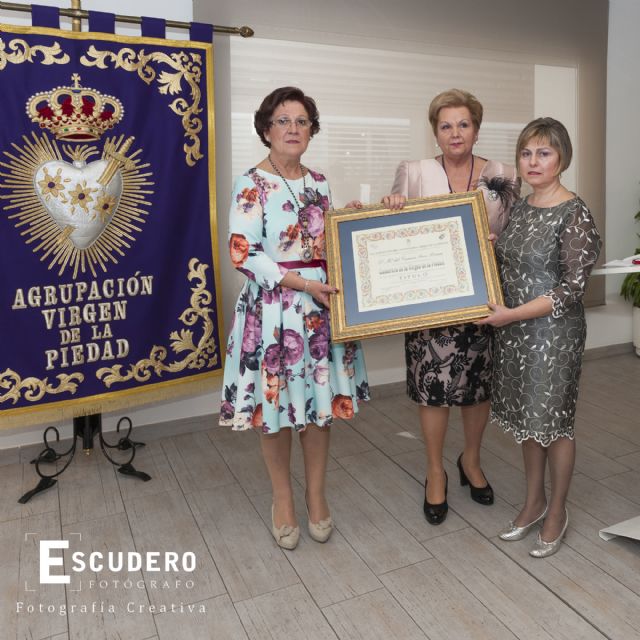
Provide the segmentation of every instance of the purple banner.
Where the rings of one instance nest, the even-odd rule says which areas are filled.
[[[166,45],[143,38],[4,25],[0,50],[0,76],[6,99],[0,126],[0,421],[6,417],[57,406],[70,408],[65,414],[77,415],[150,401],[148,392],[214,375],[221,369],[220,337],[221,333],[217,279],[213,132],[209,129],[212,116],[212,44],[194,42]]]

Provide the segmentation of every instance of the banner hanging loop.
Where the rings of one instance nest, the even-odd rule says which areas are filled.
[[[80,31],[81,20],[88,19],[89,14],[88,11],[73,7],[70,9],[59,8],[59,15],[72,18],[72,25],[73,31]],[[248,38],[254,36],[254,31],[250,26],[233,27],[217,25],[212,25],[214,33],[234,35],[239,35],[244,38]],[[6,2],[0,2],[0,10],[23,12],[31,13],[31,5],[18,3]],[[131,24],[142,24],[142,17],[138,16],[122,15],[115,15],[116,22]],[[172,28],[189,30],[192,23],[188,22],[172,20],[166,20],[166,28]],[[80,5],[80,0],[71,0],[73,5],[77,4]],[[78,26],[76,29],[76,22]]]

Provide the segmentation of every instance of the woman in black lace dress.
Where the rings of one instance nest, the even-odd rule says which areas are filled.
[[[407,368],[407,394],[419,407],[419,416],[426,449],[427,469],[423,510],[428,523],[437,525],[445,520],[448,511],[447,488],[448,481],[443,462],[443,451],[451,407],[460,407],[464,431],[464,449],[458,457],[457,464],[461,484],[469,485],[471,498],[480,504],[491,505],[494,499],[493,491],[481,468],[480,461],[481,442],[489,413],[489,399],[491,388],[491,332],[489,328],[466,324],[411,332],[405,335],[405,353]],[[434,158],[401,162],[397,169],[391,194],[382,198],[385,205],[392,209],[403,208],[406,199],[479,189],[483,193],[491,231],[498,235],[507,223],[511,206],[520,192],[515,167],[473,154],[478,138],[483,115],[483,105],[469,92],[452,88],[437,95],[429,106],[429,120],[441,153]]]

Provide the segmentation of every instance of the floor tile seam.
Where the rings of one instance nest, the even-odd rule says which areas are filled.
[[[339,635],[338,635],[323,611],[323,609],[318,604],[302,580],[299,583],[278,588],[253,597],[247,598],[236,602],[232,602],[238,616],[242,623],[242,619],[237,609],[236,605],[249,602],[257,598],[262,598],[265,596],[289,589],[292,587],[299,586],[303,589],[316,607],[322,617],[335,634],[335,640],[339,640]],[[243,622],[243,627],[248,637],[249,635]]]
[[[551,595],[576,614],[578,617],[608,640],[614,640],[594,623],[586,617],[562,595],[555,592],[551,587],[541,580],[528,568],[522,563],[523,561],[513,558],[508,554],[502,548],[498,543],[499,538],[496,536],[492,538],[486,538],[499,552],[513,562],[533,580]],[[554,567],[563,576],[575,584],[571,579],[558,569]],[[572,551],[584,556],[571,547]],[[546,559],[540,559],[541,563],[547,561]],[[580,585],[576,585],[581,589]]]

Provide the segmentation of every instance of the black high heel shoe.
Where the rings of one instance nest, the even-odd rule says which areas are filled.
[[[462,460],[462,452],[457,460],[457,465],[459,472],[461,486],[469,485],[470,489],[470,495],[473,500],[483,505],[491,505],[494,501],[494,493],[492,488],[488,481],[485,487],[476,487],[471,484],[464,471],[461,460]]]
[[[425,495],[423,509],[426,520],[433,525],[440,525],[446,518],[448,511],[447,495],[448,491],[448,477],[445,470],[445,498],[444,502],[437,504],[429,503],[426,498],[427,478],[426,476],[424,485],[425,491]]]

